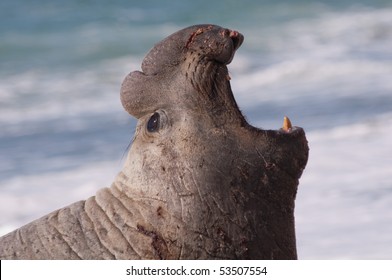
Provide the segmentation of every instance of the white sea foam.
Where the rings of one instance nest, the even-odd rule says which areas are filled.
[[[26,126],[19,126],[20,124],[63,119],[67,121],[73,119],[75,125],[78,118],[88,115],[94,114],[111,113],[120,115],[123,111],[119,97],[120,88],[123,78],[132,70],[140,69],[140,57],[125,57],[121,59],[104,61],[95,69],[87,69],[76,72],[60,72],[34,71],[30,70],[16,75],[0,77],[0,116],[0,122],[3,135],[14,135],[18,133],[26,134]],[[24,130],[19,132],[18,128]]]
[[[360,123],[319,131],[314,131],[307,134],[310,148],[310,155],[307,167],[301,179],[296,204],[296,222],[299,257],[305,259],[321,258],[326,259],[389,259],[392,255],[392,249],[387,245],[392,243],[392,237],[390,233],[392,229],[392,212],[390,208],[392,204],[392,184],[390,178],[392,171],[392,132],[389,128],[392,124],[392,115],[388,114]]]
[[[55,210],[68,205],[74,202],[93,196],[98,189],[105,187],[109,187],[118,172],[121,170],[122,166],[118,160],[113,162],[95,162],[79,168],[41,174],[20,176],[1,181],[0,212],[0,236],[38,218]]]
[[[330,61],[326,60],[322,61],[317,61],[310,58],[303,59],[295,59],[271,65],[254,71],[237,74],[233,80],[234,90],[239,93],[239,98],[245,106],[251,106],[266,101],[270,101],[279,102],[283,101],[290,102],[291,99],[296,99],[310,95],[318,95],[321,99],[323,94],[329,94],[333,92],[335,98],[345,97],[349,95],[354,96],[358,96],[358,91],[372,91],[372,94],[376,95],[380,94],[384,95],[389,93],[392,89],[392,79],[388,78],[392,75],[392,62],[376,61]],[[287,90],[287,88],[294,85],[296,86],[291,90]]]
[[[252,106],[264,101],[286,102],[310,95],[316,95],[323,99],[323,95],[331,95],[335,98],[365,94],[378,95],[389,95],[392,89],[392,31],[392,9],[376,10],[365,9],[358,11],[334,12],[325,13],[321,16],[310,19],[300,19],[280,24],[255,31],[249,34],[249,39],[252,43],[247,47],[247,37],[243,48],[254,49],[256,45],[260,50],[251,56],[243,55],[240,50],[231,67],[234,88],[238,95],[240,102],[245,106]]]

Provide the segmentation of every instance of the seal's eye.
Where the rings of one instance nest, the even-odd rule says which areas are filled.
[[[155,112],[150,118],[148,121],[147,126],[147,128],[148,132],[152,133],[153,132],[157,132],[159,130],[160,122],[160,117],[159,113]]]

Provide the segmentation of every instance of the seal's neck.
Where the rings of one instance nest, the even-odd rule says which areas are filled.
[[[208,106],[207,111],[211,113],[213,118],[220,122],[227,122],[228,121],[233,124],[237,123],[242,127],[248,125],[235,100],[231,89],[229,72],[227,66],[223,64],[203,58],[199,58],[191,61],[186,68],[186,71],[185,75],[187,79],[200,96],[204,103]]]

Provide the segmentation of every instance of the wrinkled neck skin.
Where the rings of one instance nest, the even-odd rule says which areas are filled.
[[[141,257],[172,259],[182,258],[193,259],[219,258],[226,259],[297,259],[295,239],[294,216],[294,201],[297,190],[298,180],[306,163],[307,155],[306,140],[302,129],[293,128],[291,132],[260,130],[249,125],[236,105],[230,86],[227,67],[222,64],[188,56],[181,66],[170,72],[157,74],[165,76],[156,80],[171,80],[172,87],[159,87],[173,94],[158,109],[166,116],[160,133],[147,133],[146,124],[152,112],[139,119],[136,134],[123,170],[113,186],[128,197],[143,205],[143,214],[137,226],[141,234],[159,239],[159,243],[152,241],[150,255]]]

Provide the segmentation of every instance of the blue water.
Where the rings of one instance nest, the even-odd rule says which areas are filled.
[[[94,189],[90,185],[100,187],[109,182],[121,167],[124,155],[134,133],[135,121],[122,109],[119,99],[120,85],[126,74],[140,68],[141,61],[152,45],[178,29],[194,24],[212,23],[240,31],[246,38],[230,66],[233,90],[242,110],[252,124],[266,128],[278,128],[286,114],[297,125],[306,128],[311,148],[311,159],[302,179],[297,200],[297,230],[299,253],[303,258],[392,258],[392,251],[383,249],[387,245],[392,245],[392,239],[387,235],[381,238],[370,233],[364,237],[357,228],[381,228],[392,221],[388,204],[392,199],[392,185],[387,179],[392,172],[390,118],[392,111],[392,1],[182,1],[48,1],[33,1],[3,0],[0,4],[0,211],[0,228],[12,228],[74,200],[82,199],[77,185],[85,186],[86,192]],[[68,192],[66,198],[59,196],[56,204],[48,197],[45,203],[36,200],[52,192],[56,181],[56,193]],[[369,238],[376,238],[382,242],[357,251],[358,244]],[[317,210],[311,201],[321,202],[329,193],[334,200]],[[353,214],[371,218],[355,224],[347,213],[358,208]],[[346,242],[348,224],[359,235],[350,238],[358,242]],[[333,206],[342,223],[337,223],[329,210]],[[385,193],[383,203],[374,199],[374,193]],[[339,200],[348,193],[353,200],[349,202]],[[323,180],[325,174],[334,179]],[[358,205],[366,205],[367,212]]]

